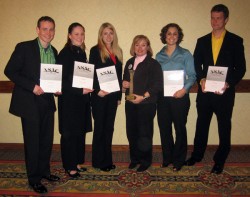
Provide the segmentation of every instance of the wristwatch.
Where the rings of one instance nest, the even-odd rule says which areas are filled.
[[[143,96],[143,100],[146,100],[148,97],[144,95]]]

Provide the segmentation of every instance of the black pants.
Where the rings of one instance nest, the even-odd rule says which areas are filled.
[[[25,159],[26,168],[29,184],[40,183],[42,176],[50,175],[50,160],[53,143],[54,129],[54,111],[50,110],[46,103],[45,105],[43,101],[39,102],[38,100],[37,106],[39,113],[39,119],[25,118],[21,118],[24,139]]]
[[[104,97],[100,97],[96,94],[92,94],[91,98],[92,106],[92,110],[94,122],[94,129],[92,147],[92,166],[96,168],[102,168],[107,167],[113,164],[112,155],[112,142],[114,129],[114,125],[117,108],[118,103],[117,100],[117,96],[112,94],[108,95]]]
[[[86,134],[83,132],[76,132],[64,131],[66,132],[62,132],[60,141],[61,143],[61,154],[63,166],[65,170],[77,170],[77,165],[79,164],[83,164],[85,160],[85,138]]]
[[[187,133],[186,126],[187,118],[190,106],[190,102],[189,95],[187,94],[183,97],[177,99],[173,97],[165,97],[161,96],[158,101],[157,106],[157,111],[158,123],[160,131],[162,149],[163,157],[163,164],[168,164],[172,163],[176,167],[182,166],[186,158],[187,152]],[[172,128],[172,124],[174,124],[175,132],[175,142],[174,140]]]
[[[152,162],[152,151],[153,129],[153,120],[155,116],[156,112],[156,104],[134,104],[128,101],[127,101],[125,105],[126,117],[126,127],[127,137],[129,142],[130,154],[130,158],[131,162],[136,163],[140,163],[141,165],[150,166]]]
[[[197,104],[197,113],[198,115],[196,125],[196,130],[194,142],[194,149],[192,155],[193,158],[198,161],[201,161],[204,155],[207,146],[209,129],[210,123],[214,112],[217,118],[219,138],[219,146],[214,155],[213,160],[218,164],[224,165],[225,162],[230,151],[231,145],[231,120],[233,109],[235,94],[230,92],[226,92],[222,95],[218,95],[211,93],[198,93]]]

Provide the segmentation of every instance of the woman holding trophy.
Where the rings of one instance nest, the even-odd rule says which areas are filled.
[[[153,122],[156,112],[156,104],[158,91],[161,91],[163,82],[162,72],[160,64],[152,58],[153,53],[151,48],[149,39],[143,35],[137,35],[133,40],[130,51],[130,53],[133,57],[127,61],[124,71],[123,80],[123,88],[126,89],[126,101],[125,105],[126,121],[126,130],[129,143],[130,153],[130,158],[131,162],[128,169],[134,169],[139,164],[141,165],[137,168],[137,172],[142,172],[148,169],[152,162],[152,150],[153,128]]]

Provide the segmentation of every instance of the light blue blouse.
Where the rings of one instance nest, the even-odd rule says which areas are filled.
[[[187,93],[188,93],[194,83],[195,83],[196,79],[196,74],[194,66],[194,60],[192,55],[188,50],[183,48],[179,46],[177,46],[175,50],[170,57],[166,54],[166,47],[168,46],[164,46],[156,55],[156,59],[161,65],[163,71],[180,70],[184,70],[184,77],[185,75],[184,82],[184,87]]]

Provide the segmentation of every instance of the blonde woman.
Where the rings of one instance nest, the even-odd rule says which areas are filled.
[[[152,58],[153,52],[150,43],[149,39],[144,35],[137,35],[133,40],[130,51],[130,53],[132,56],[127,62],[124,69],[123,82],[123,88],[126,89],[126,95],[130,94],[129,93],[130,83],[130,71],[134,70],[133,87],[133,92],[134,100],[126,100],[125,108],[126,118],[126,127],[127,137],[129,142],[130,154],[130,160],[129,169],[134,169],[139,165],[136,172],[142,172],[147,170],[151,166],[152,162],[152,151],[153,129],[153,120],[155,116],[156,112],[156,104],[158,92],[162,89],[162,83],[163,77],[160,64],[156,60]]]
[[[90,63],[95,65],[95,69],[103,68],[111,66],[115,66],[116,71],[120,87],[120,91],[110,93],[100,89],[99,83],[98,81],[96,71],[94,77],[94,91],[91,96],[92,111],[93,115],[94,123],[94,130],[92,148],[92,166],[106,172],[116,168],[116,167],[113,163],[111,146],[112,148],[112,141],[114,129],[114,125],[117,108],[121,101],[122,94],[121,90],[122,76],[122,51],[118,44],[118,39],[115,28],[112,24],[108,23],[103,23],[100,28],[98,34],[98,44],[91,48],[90,53],[90,57],[89,59]]]

